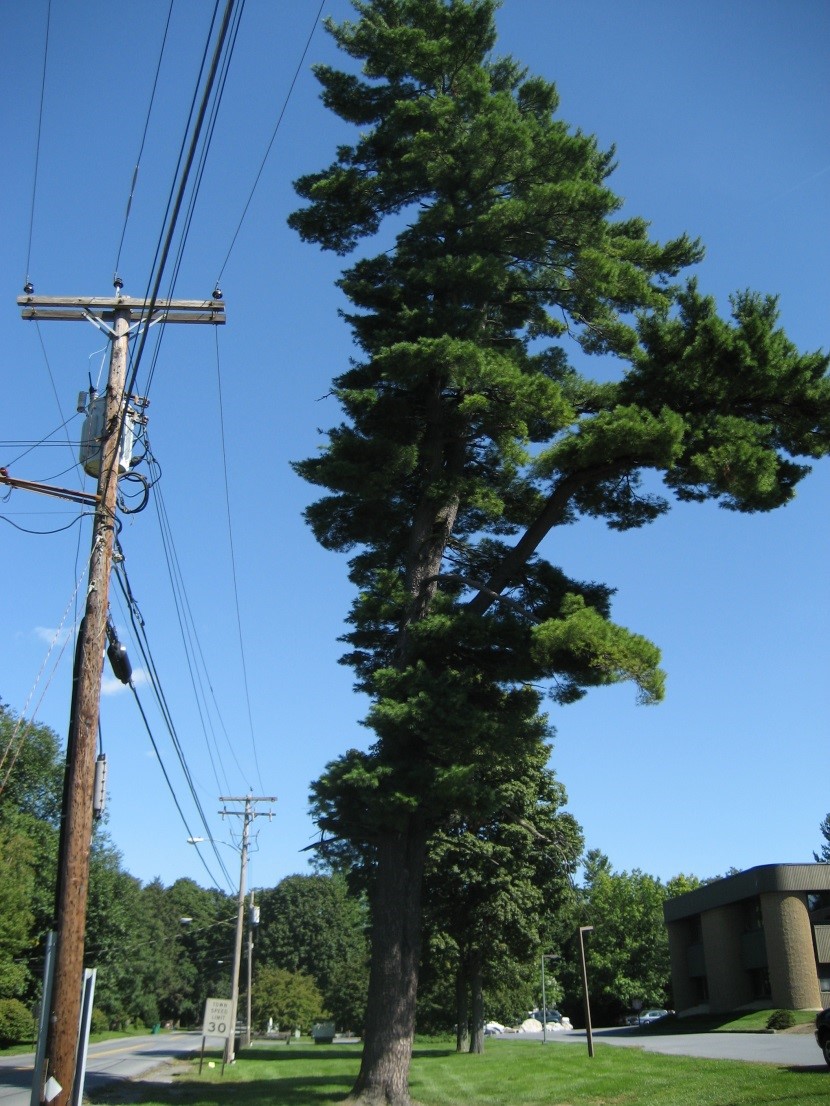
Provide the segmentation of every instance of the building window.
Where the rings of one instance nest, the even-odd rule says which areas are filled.
[[[807,906],[811,921],[814,925],[819,924],[825,924],[830,922],[830,892],[826,891],[819,892],[811,892],[807,894]]]
[[[769,971],[767,967],[751,969],[749,973],[751,987],[751,991],[753,999],[765,999],[771,997],[771,986],[769,976]]]
[[[756,897],[745,901],[742,905],[743,912],[742,927],[744,933],[751,932],[763,928],[763,923],[760,899]]]
[[[830,992],[830,964],[826,963],[818,965],[818,974],[820,990],[822,993],[826,993]]]

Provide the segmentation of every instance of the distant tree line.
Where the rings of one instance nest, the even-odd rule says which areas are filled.
[[[477,816],[473,805],[454,830],[436,833],[431,841],[425,888],[425,938],[417,1023],[421,1032],[456,1032],[458,1048],[480,1049],[486,1019],[517,1023],[541,1004],[540,956],[549,954],[548,997],[579,1023],[581,1012],[578,961],[572,934],[588,917],[596,927],[588,951],[594,997],[601,1016],[617,1019],[634,998],[661,1005],[670,1002],[667,943],[662,918],[662,900],[696,883],[681,876],[665,885],[641,872],[615,873],[603,853],[588,853],[583,886],[575,882],[583,851],[582,830],[565,809],[565,791],[537,752],[517,784],[507,765],[490,765],[490,786],[504,789],[500,817]],[[229,995],[237,896],[183,878],[166,887],[157,879],[144,884],[126,871],[103,827],[97,829],[92,853],[86,959],[96,969],[96,1028],[199,1024],[206,997]],[[369,858],[332,846],[317,873],[290,876],[257,892],[261,923],[254,936],[252,1006],[254,1028],[308,1029],[319,1018],[332,1018],[339,1029],[361,1032],[365,1010],[369,958],[367,892],[372,876]],[[20,754],[0,774],[0,1035],[3,1039],[4,1011],[23,1012],[6,1036],[32,1032],[31,1017],[39,999],[45,936],[52,923],[63,768],[58,736],[46,726],[28,725]],[[22,736],[18,718],[0,704],[0,751],[14,748]]]
[[[420,1033],[455,1033],[458,1049],[481,1050],[486,1020],[517,1024],[542,1005],[541,958],[546,957],[546,1000],[580,1025],[583,1018],[577,927],[594,925],[585,947],[596,1023],[615,1024],[638,1003],[672,1008],[672,997],[664,901],[701,885],[697,877],[680,874],[664,882],[638,869],[615,872],[608,856],[596,848],[584,854],[581,828],[565,809],[566,791],[538,752],[515,778],[515,765],[489,765],[489,785],[503,790],[499,817],[477,817],[474,804],[454,829],[434,833],[430,842],[424,892],[425,938],[416,1018]],[[157,879],[144,884],[124,870],[119,853],[99,826],[92,851],[86,959],[97,969],[95,1027],[116,1029],[169,1023],[199,1025],[206,998],[229,996],[237,896],[183,878],[166,887]],[[343,843],[330,842],[316,873],[290,876],[256,893],[261,921],[254,938],[252,1005],[254,1029],[308,1030],[317,1019],[332,1019],[339,1029],[361,1033],[366,1006],[369,954],[368,896],[372,879],[371,854],[362,855]],[[47,726],[29,725],[23,735],[16,715],[0,703],[0,757],[17,747],[20,754],[4,756],[0,781],[0,1045],[31,1035],[41,984],[44,942],[52,920],[63,768],[58,738]],[[819,826],[826,843],[814,859],[830,861],[830,814]]]
[[[145,884],[127,872],[103,825],[96,828],[91,859],[86,964],[96,968],[95,1027],[116,1029],[168,1023],[199,1025],[206,997],[228,997],[237,909],[237,895],[202,887],[190,879],[179,879],[166,888],[158,878]],[[25,724],[0,703],[0,1043],[32,1032],[31,1016],[40,997],[46,934],[52,926],[64,764],[57,735],[46,726]],[[364,904],[348,893],[344,878],[338,875],[293,876],[259,893],[262,923],[255,937],[253,967],[258,993],[254,1008],[263,1018],[308,1031],[313,1020],[326,1013],[345,1026],[360,1025],[366,981],[367,947]],[[288,974],[275,1003],[266,983],[276,970]],[[296,994],[312,995],[313,1000],[297,1004]],[[13,1011],[12,1026],[4,1035],[3,1025]]]

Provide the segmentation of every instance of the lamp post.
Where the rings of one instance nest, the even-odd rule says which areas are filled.
[[[585,1013],[588,1051],[589,1057],[594,1057],[588,985],[584,941],[584,933],[593,931],[594,926],[579,926],[579,939]]]

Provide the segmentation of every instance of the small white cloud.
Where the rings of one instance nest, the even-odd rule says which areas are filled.
[[[36,626],[33,632],[36,638],[50,645],[55,644],[61,645],[67,642],[70,638],[74,636],[74,626],[59,628],[61,629]]]

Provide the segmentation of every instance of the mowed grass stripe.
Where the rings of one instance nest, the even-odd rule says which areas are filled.
[[[830,1101],[830,1072],[822,1063],[807,1069],[791,1069],[770,1065],[670,1056],[598,1044],[592,1060],[580,1046],[504,1041],[488,1042],[483,1055],[456,1054],[450,1043],[420,1041],[416,1046],[411,1071],[411,1098],[421,1106],[785,1106],[827,1106]],[[335,1106],[345,1100],[359,1068],[359,1047],[327,1046],[254,1047],[221,1075],[221,1065],[198,1074],[198,1061],[192,1063],[168,1085],[146,1083],[121,1086],[90,1096],[91,1103],[140,1103],[144,1106]]]

